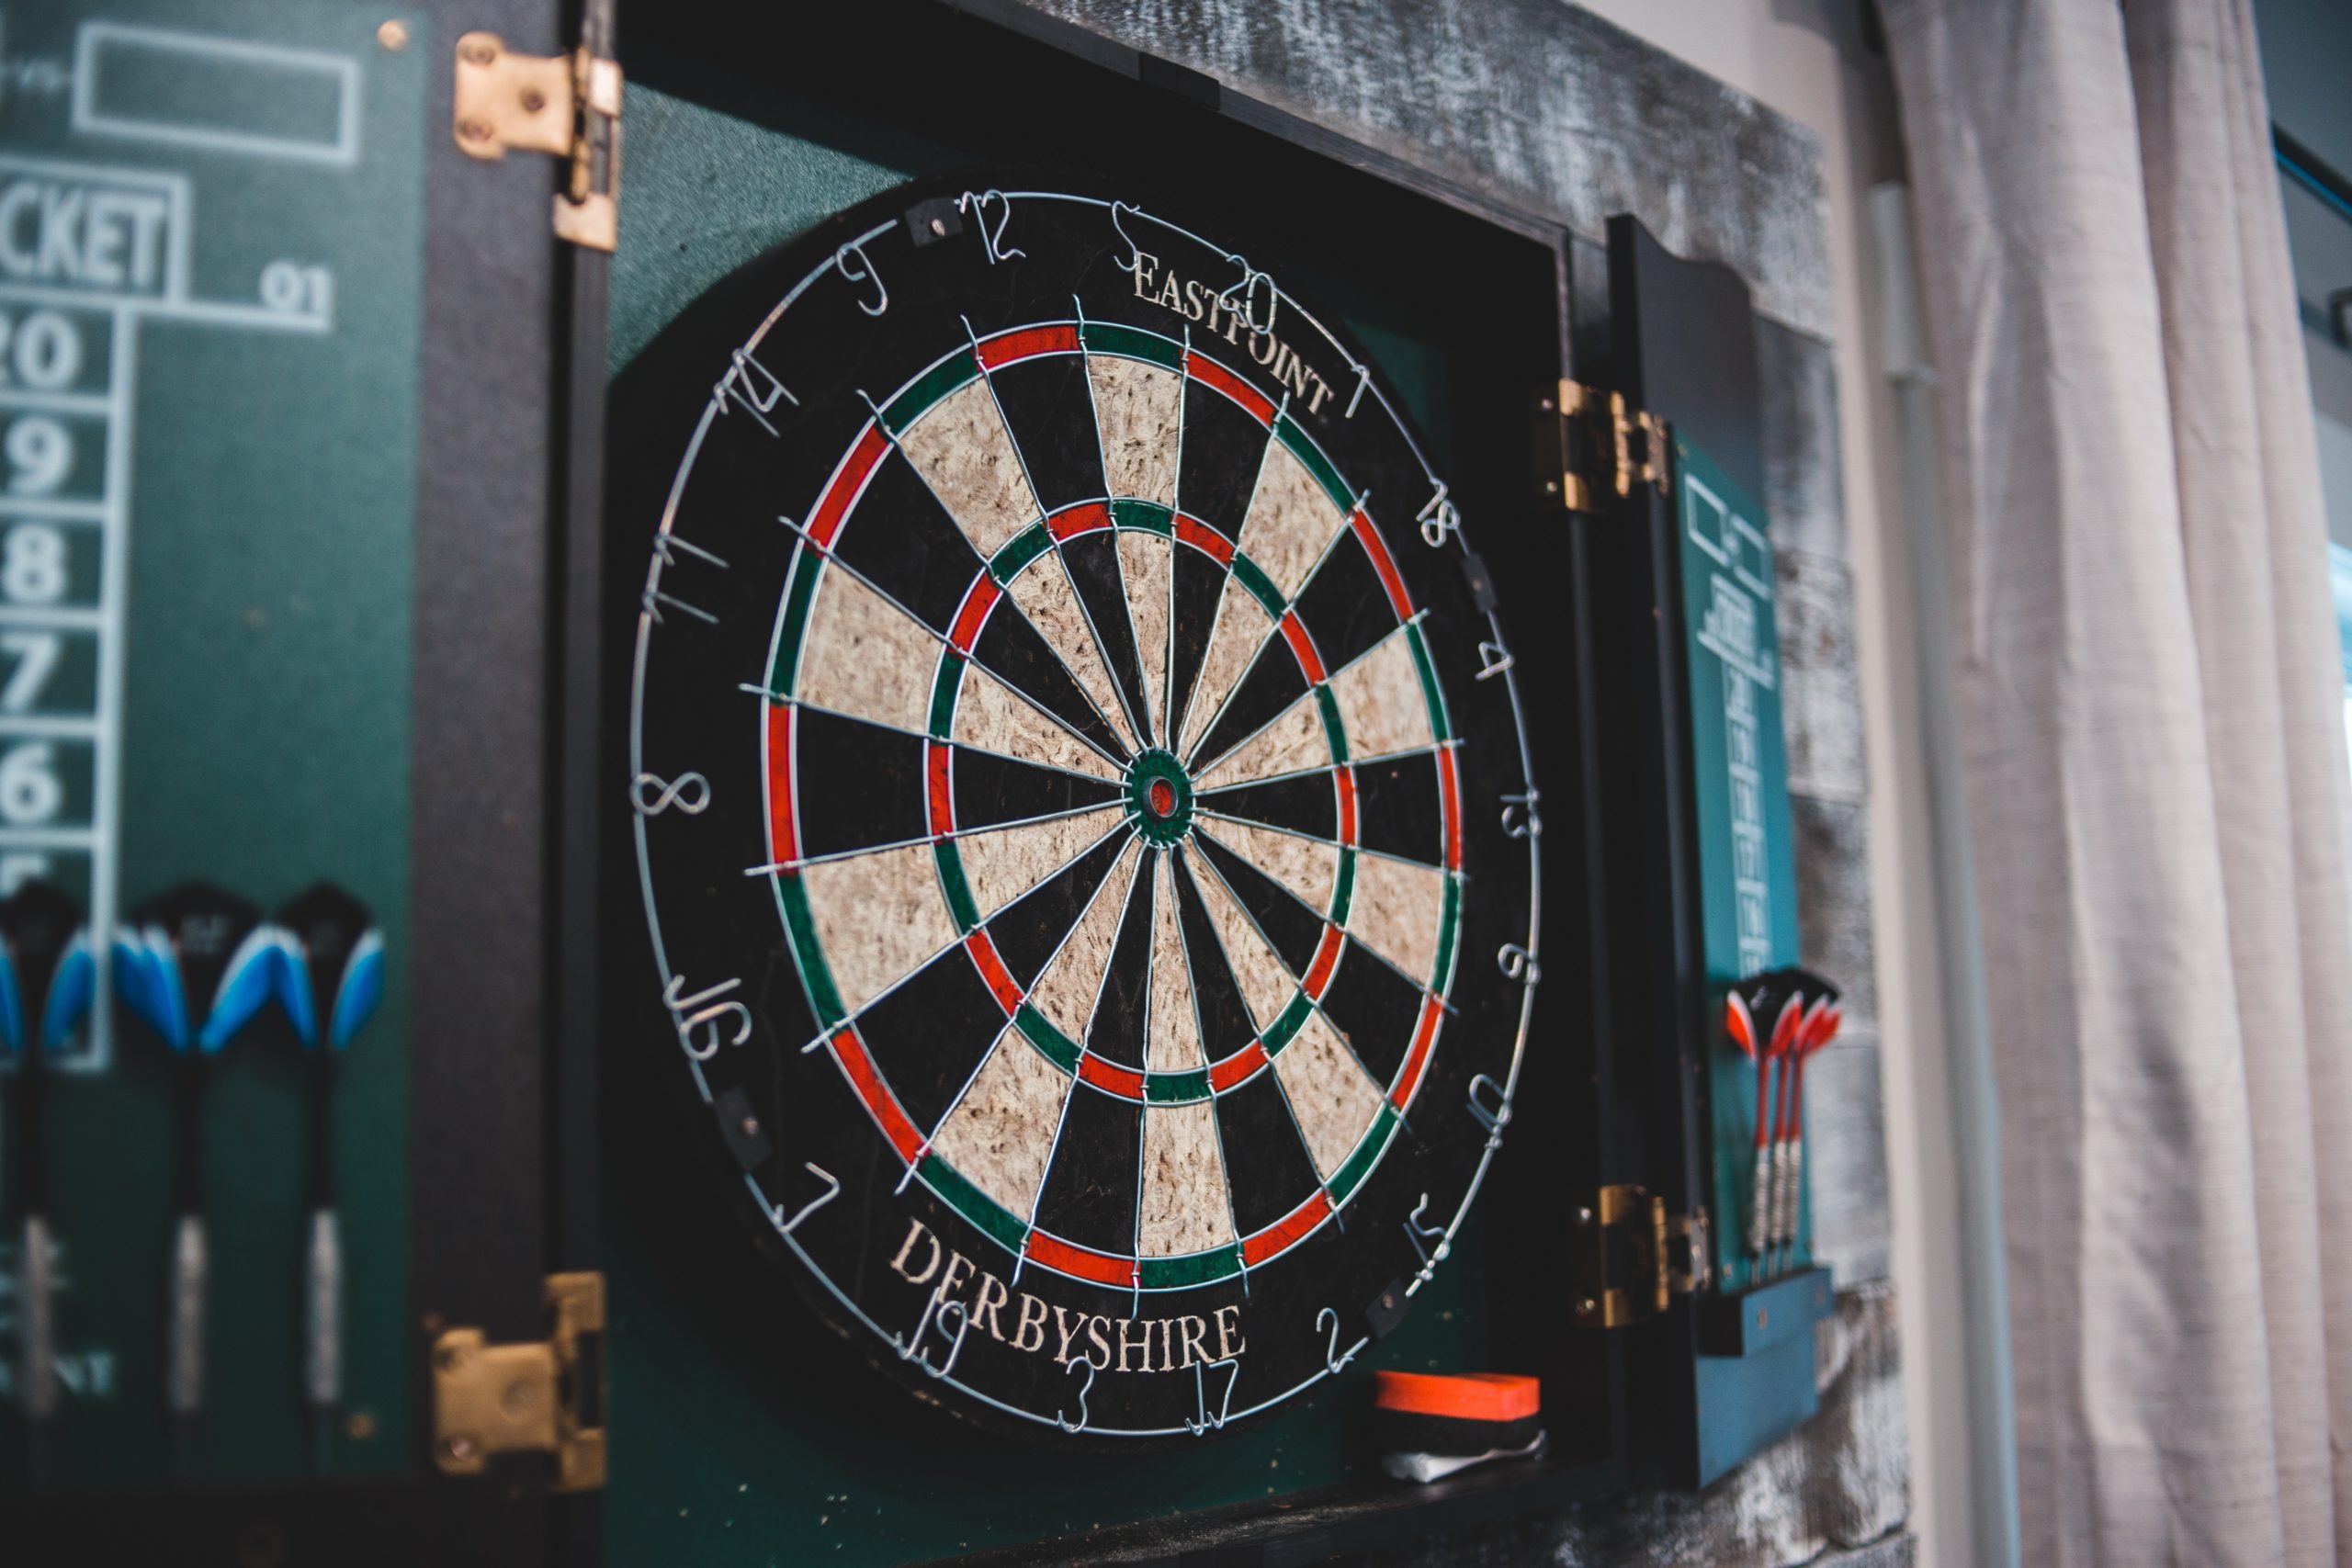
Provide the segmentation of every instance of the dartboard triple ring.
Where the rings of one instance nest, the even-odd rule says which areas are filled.
[[[738,275],[673,327],[625,384],[615,419],[648,433],[642,503],[655,532],[638,622],[629,793],[652,950],[646,1009],[711,1148],[822,1314],[890,1369],[1029,1427],[1109,1437],[1205,1435],[1328,1378],[1397,1321],[1444,1256],[1506,1121],[1533,983],[1534,812],[1511,657],[1450,498],[1367,360],[1242,257],[1119,199],[953,186],[903,187]]]

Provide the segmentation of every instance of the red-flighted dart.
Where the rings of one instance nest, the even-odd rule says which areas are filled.
[[[1758,1164],[1757,1193],[1760,1196],[1761,1169],[1767,1135],[1768,1099],[1766,1065],[1759,1057],[1757,1032],[1748,1003],[1738,987],[1734,987],[1726,997],[1726,1029],[1736,1046],[1756,1065],[1757,1076],[1755,1148]],[[1760,1253],[1762,1223],[1760,1209],[1752,1210],[1746,1235],[1747,1250],[1751,1258]]]
[[[1763,1054],[1773,1081],[1773,1100],[1784,1117],[1791,1092],[1791,1064],[1801,1034],[1804,1005],[1804,993],[1787,986],[1786,976],[1776,976],[1776,994],[1781,995],[1772,1032]],[[1754,1177],[1756,1208],[1761,1213],[1763,1223],[1751,1228],[1761,1232],[1761,1245],[1751,1247],[1751,1253],[1760,1255],[1770,1247],[1772,1237],[1771,1195],[1779,1164],[1777,1148],[1766,1132],[1759,1134]],[[1759,1112],[1762,1109],[1763,1083],[1759,1075]],[[1769,1130],[1770,1121],[1760,1121],[1758,1126]]]
[[[1770,1238],[1772,1110],[1775,1085],[1782,1060],[1795,1040],[1803,1011],[1802,997],[1787,987],[1785,976],[1776,972],[1751,977],[1732,988],[1726,1001],[1726,1027],[1734,1041],[1757,1066],[1757,1099],[1750,1207],[1746,1235],[1750,1258],[1760,1258]],[[1770,1037],[1758,1038],[1758,1019],[1768,1016],[1773,1019]]]
[[[1808,1008],[1792,1057],[1790,1087],[1783,1111],[1779,1140],[1787,1152],[1783,1169],[1776,1179],[1773,1245],[1777,1249],[1792,1249],[1796,1240],[1804,1153],[1803,1082],[1804,1063],[1834,1039],[1843,1021],[1837,989],[1826,987]]]

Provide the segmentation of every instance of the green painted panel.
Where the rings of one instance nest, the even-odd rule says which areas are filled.
[[[205,1411],[180,1472],[204,1483],[398,1469],[411,1442],[405,1397],[410,681],[424,179],[434,66],[447,81],[448,45],[403,6],[300,0],[112,0],[6,8],[7,87],[0,96],[0,317],[19,346],[45,314],[79,344],[79,368],[47,385],[12,359],[0,406],[12,450],[36,420],[62,431],[74,455],[55,485],[17,468],[0,500],[0,634],[22,634],[37,601],[65,646],[32,705],[65,789],[51,820],[0,822],[0,882],[47,874],[95,908],[99,924],[181,880],[203,876],[270,909],[324,876],[371,905],[390,949],[387,997],[345,1062],[331,1130],[343,1212],[345,1407],[315,1441],[300,1394],[307,1124],[304,1079],[289,1032],[272,1019],[231,1042],[203,1098],[200,1156],[210,1233]],[[48,1483],[70,1488],[154,1485],[173,1473],[162,1383],[174,1129],[167,1066],[159,1043],[107,1003],[50,1093],[43,1127],[63,1283],[55,1302],[63,1404],[47,1449]],[[39,549],[41,531],[65,537],[62,594],[4,570]],[[0,1491],[24,1479],[17,1421],[0,1430]],[[0,767],[32,738],[0,716]],[[27,655],[3,641],[12,680]]]
[[[1710,1021],[1720,1018],[1724,990],[1741,976],[1799,961],[1800,944],[1793,842],[1781,699],[1772,551],[1765,513],[1698,450],[1678,438],[1676,446],[1678,539],[1690,691],[1691,744]],[[1735,1218],[1748,1213],[1757,1069],[1716,1028],[1710,1054],[1715,1179],[1713,1213]],[[1716,1224],[1717,1266],[1728,1290],[1747,1284],[1743,1221]],[[1796,1262],[1809,1258],[1809,1205],[1801,1200]]]

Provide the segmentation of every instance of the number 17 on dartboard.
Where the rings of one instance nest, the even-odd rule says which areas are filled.
[[[0,299],[0,896],[36,875],[90,897],[94,876],[103,875],[96,809],[109,698],[102,652],[113,595],[107,592],[107,555],[119,531],[118,400],[110,371],[115,325],[110,312],[52,302]]]

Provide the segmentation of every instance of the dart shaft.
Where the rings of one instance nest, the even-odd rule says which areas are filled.
[[[337,1213],[331,1208],[319,1208],[311,1214],[306,1292],[307,1346],[304,1383],[309,1403],[315,1408],[329,1409],[340,1402],[343,1355],[340,1333],[343,1263]]]
[[[1790,1141],[1783,1215],[1779,1244],[1785,1247],[1793,1247],[1797,1238],[1799,1210],[1799,1199],[1802,1190],[1804,1146],[1802,1138]]]
[[[1766,1244],[1769,1205],[1770,1161],[1769,1145],[1758,1145],[1754,1153],[1751,1198],[1747,1233],[1747,1250],[1752,1258],[1762,1254]]]
[[[54,1416],[58,1404],[53,1312],[55,1254],[45,1219],[38,1213],[28,1213],[22,1222],[18,1280],[19,1405],[26,1423],[38,1425]]]
[[[203,1405],[205,1301],[209,1258],[204,1221],[198,1213],[187,1213],[180,1214],[175,1228],[168,1309],[166,1378],[166,1408],[175,1418],[194,1416]]]

